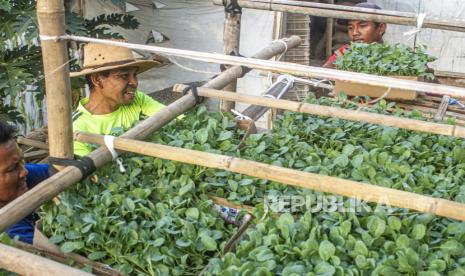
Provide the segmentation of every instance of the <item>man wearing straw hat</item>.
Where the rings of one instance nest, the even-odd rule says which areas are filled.
[[[355,20],[351,20],[339,19],[337,24],[347,25],[347,29],[349,38],[351,42],[366,43],[368,44],[373,43],[383,43],[383,36],[386,31],[386,23],[382,23],[370,21]],[[335,54],[329,58],[327,62],[322,67],[331,68],[335,68],[334,63],[338,56],[339,55],[344,55],[345,51],[349,50],[349,46],[350,45],[346,44],[337,50]],[[363,2],[355,5],[355,7],[364,8],[375,9],[379,10],[382,8],[377,5],[372,3],[367,3]]]
[[[23,154],[16,141],[15,129],[13,126],[0,121],[0,160],[2,160],[0,163],[0,209],[42,181],[49,177],[48,168],[49,164],[25,164]],[[35,221],[39,218],[35,213],[32,213],[5,231],[11,238],[18,237],[19,240],[30,244],[33,242]]]
[[[70,77],[85,76],[90,90],[90,97],[81,100],[76,110],[73,114],[73,131],[82,131],[101,134],[114,134],[115,129],[121,129],[126,130],[132,127],[135,122],[141,120],[141,116],[151,116],[165,106],[137,90],[138,83],[137,74],[141,73],[152,68],[161,66],[162,62],[154,60],[144,60],[136,59],[129,48],[92,43],[84,45],[84,58],[82,70],[78,72],[71,72]],[[95,147],[85,143],[74,141],[74,153],[79,156],[84,156],[91,152]]]

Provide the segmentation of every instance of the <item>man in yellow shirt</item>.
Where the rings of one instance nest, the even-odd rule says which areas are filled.
[[[102,134],[112,134],[117,129],[127,130],[133,126],[135,122],[140,120],[142,115],[151,116],[165,106],[137,90],[138,83],[137,74],[141,73],[152,68],[161,66],[162,62],[151,60],[137,60],[130,49],[122,47],[91,43],[84,46],[84,60],[82,70],[78,72],[71,72],[70,77],[85,76],[90,90],[90,97],[81,100],[76,110],[73,114],[73,130]],[[79,156],[85,156],[98,147],[85,143],[74,141],[74,153]]]

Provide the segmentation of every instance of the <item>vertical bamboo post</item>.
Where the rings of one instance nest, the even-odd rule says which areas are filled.
[[[225,54],[239,54],[240,35],[241,15],[242,14],[241,7],[237,5],[237,1],[233,1],[229,0],[225,8],[225,17],[223,39],[224,45],[223,49]],[[220,106],[220,110],[224,112],[230,112],[230,110],[235,108],[235,102],[231,101],[221,101]],[[234,80],[223,89],[227,91],[235,92],[237,88],[237,79]]]
[[[327,21],[326,30],[326,59],[329,59],[332,55],[332,46],[333,46],[332,42],[333,34],[334,20],[332,17],[328,17],[326,21]],[[334,4],[334,0],[329,0],[328,4]]]
[[[68,57],[67,49],[65,41],[41,40],[42,57],[44,66],[44,73],[45,77],[49,143],[50,147],[50,156],[69,159],[73,158],[73,136],[72,129],[71,88],[69,76]],[[63,0],[37,0],[37,13],[40,35],[51,36],[56,36],[65,35],[65,27],[64,4]]]

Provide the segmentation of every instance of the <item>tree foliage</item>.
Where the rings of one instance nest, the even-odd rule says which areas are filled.
[[[24,93],[34,93],[36,100],[42,101],[45,93],[44,75],[43,70],[36,12],[36,0],[0,0],[0,41],[0,78],[0,121],[12,121],[16,123],[25,123],[25,116],[24,111],[19,111],[18,105],[24,97]],[[66,32],[70,34],[103,38],[123,38],[119,33],[111,32],[110,27],[117,26],[127,29],[137,29],[140,23],[131,15],[116,14],[100,15],[91,19],[84,19],[77,14],[67,11],[65,16],[66,20]],[[70,65],[73,70],[78,70],[79,65],[76,60],[72,60]],[[72,85],[75,87],[81,85],[73,80]]]

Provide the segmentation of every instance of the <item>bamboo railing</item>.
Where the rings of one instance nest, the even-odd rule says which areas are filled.
[[[318,105],[294,101],[273,99],[265,97],[233,93],[221,90],[202,88],[198,88],[198,93],[200,96],[246,103],[255,105],[292,111],[315,115],[332,117],[346,120],[363,122],[368,123],[417,131],[456,137],[465,138],[465,127],[454,125],[449,125],[392,116],[360,111],[351,110],[335,107]],[[177,92],[181,92],[186,85],[178,84],[173,87],[173,91]]]
[[[443,199],[430,197],[417,194],[339,178],[315,174],[281,167],[229,156],[222,155],[175,147],[128,139],[122,138],[115,138],[114,145],[116,149],[169,160],[211,168],[219,169],[277,182],[293,186],[350,197],[370,202],[414,210],[422,212],[455,219],[465,221],[465,204]],[[81,132],[75,132],[75,139],[81,142],[104,145],[104,136],[100,135]]]
[[[305,14],[314,16],[339,18],[344,19],[360,20],[380,22],[404,25],[416,26],[417,22],[418,14],[415,13],[372,9],[346,6],[302,1],[278,0],[238,0],[238,5],[244,8]],[[456,19],[443,19],[426,16],[423,23],[423,28],[429,28],[465,32],[465,21]],[[223,5],[223,0],[213,0],[214,5]]]
[[[135,44],[76,36],[65,36],[61,37],[78,41],[89,42],[126,47],[139,50],[157,53],[162,55],[177,56],[189,59],[221,64],[227,64],[247,67],[260,70],[283,73],[302,77],[335,80],[352,83],[358,83],[389,88],[395,88],[413,91],[421,91],[439,95],[447,95],[457,98],[465,98],[465,88],[432,83],[428,83],[374,75],[331,69],[285,62],[264,60],[250,58],[231,56],[194,51],[174,49],[161,47]]]

